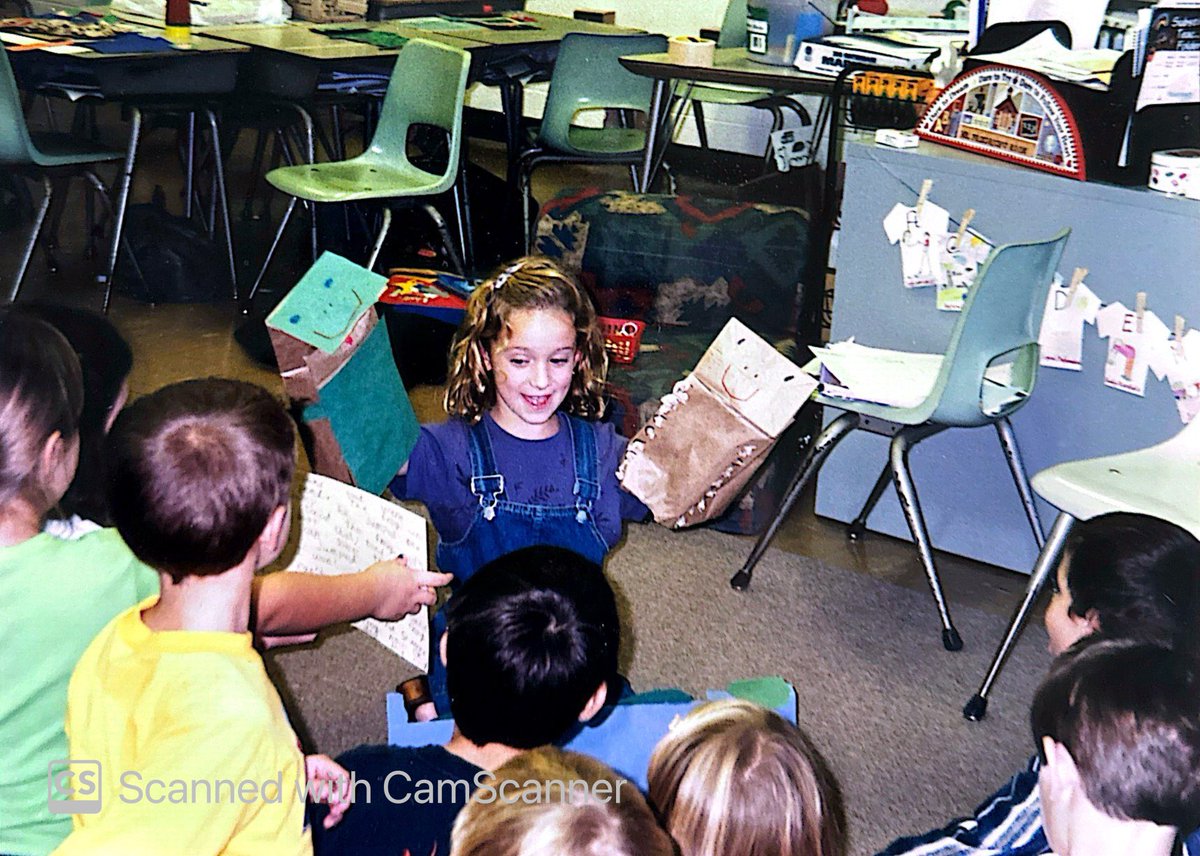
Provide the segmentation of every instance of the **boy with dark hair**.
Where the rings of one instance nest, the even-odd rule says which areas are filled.
[[[1050,652],[1057,656],[1091,633],[1110,638],[1136,639],[1182,650],[1195,650],[1194,629],[1200,616],[1200,541],[1176,524],[1146,515],[1121,512],[1098,516],[1077,524],[1069,535],[1052,584],[1053,593],[1045,614]],[[894,841],[878,856],[1037,856],[1048,852],[1038,791],[1039,760],[1035,755],[1006,785],[977,807],[973,816],[952,822],[942,829]],[[1187,839],[1189,856],[1200,856],[1199,833]]]
[[[310,853],[311,839],[296,790],[312,792],[346,774],[324,755],[304,758],[248,631],[253,573],[276,558],[287,541],[294,438],[291,419],[265,389],[243,382],[209,379],[173,384],[139,400],[120,415],[110,437],[111,512],[121,535],[140,560],[159,571],[161,592],[117,616],[93,641],[78,663],[69,685],[67,723],[72,758],[98,762],[101,771],[98,812],[74,815],[74,830],[56,853]],[[327,822],[335,823],[348,803],[336,798]]]
[[[316,833],[315,842],[318,853],[410,854],[416,856],[449,854],[450,833],[455,817],[488,773],[527,749],[556,741],[575,723],[591,719],[606,701],[608,680],[616,674],[620,624],[613,592],[598,566],[570,550],[540,545],[509,553],[484,566],[459,589],[447,608],[447,629],[441,640],[455,729],[446,746],[417,747],[369,746],[355,748],[338,759],[353,775],[351,797],[356,804],[340,826]]]
[[[1170,856],[1178,833],[1200,826],[1200,683],[1195,658],[1161,646],[1126,640],[1098,640],[1080,643],[1056,662],[1035,695],[1029,721],[1042,758],[1039,785],[1046,836],[1054,854],[1061,856]]]

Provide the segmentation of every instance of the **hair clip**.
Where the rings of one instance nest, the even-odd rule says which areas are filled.
[[[524,261],[519,260],[509,266],[496,277],[491,286],[491,291],[495,292],[502,288],[511,277],[514,274],[523,267]]]

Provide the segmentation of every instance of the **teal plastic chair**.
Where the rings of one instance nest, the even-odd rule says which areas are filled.
[[[782,129],[785,124],[784,109],[794,112],[803,127],[811,126],[811,118],[805,108],[784,93],[776,93],[769,89],[729,84],[697,83],[685,89],[681,97],[690,104],[695,119],[700,146],[705,149],[709,147],[703,109],[704,104],[743,106],[769,111],[772,116],[771,133]],[[717,39],[717,47],[745,47],[747,43],[747,0],[729,0]],[[773,157],[769,140],[763,157],[769,161]],[[678,112],[682,120],[683,109]]]
[[[95,164],[120,160],[125,157],[124,152],[104,148],[93,142],[58,132],[31,133],[25,120],[16,83],[6,51],[0,48],[0,166],[40,177],[44,188],[44,197],[39,207],[18,268],[7,293],[8,302],[15,301],[52,201],[54,178],[82,173],[98,192],[107,207],[109,201],[106,187],[89,168]],[[105,308],[109,302],[106,293]]]
[[[576,163],[629,164],[635,190],[646,190],[637,186],[636,165],[641,162],[646,142],[646,130],[630,126],[594,128],[572,124],[581,111],[607,109],[639,112],[648,116],[654,81],[626,70],[618,61],[622,55],[666,52],[667,38],[661,35],[609,35],[570,33],[562,38],[552,74],[546,103],[536,145],[522,153],[518,163],[518,188],[527,210],[531,174],[537,166],[547,163]],[[530,223],[527,216],[524,223],[525,245],[530,246]]]
[[[341,161],[283,167],[268,172],[266,181],[292,197],[259,274],[247,299],[252,300],[261,282],[298,200],[315,203],[373,200],[427,199],[454,187],[456,207],[459,213],[460,240],[463,232],[461,188],[457,183],[462,137],[462,115],[470,58],[466,51],[414,38],[399,51],[381,108],[379,121],[369,146],[360,156]],[[411,163],[406,150],[410,128],[416,125],[437,127],[448,135],[448,158],[441,174],[430,173]],[[462,262],[442,216],[427,200],[421,204],[435,222],[454,264],[462,272]],[[382,223],[366,267],[373,268],[391,223],[392,208],[385,204]]]
[[[1067,539],[1076,522],[1112,512],[1144,514],[1174,523],[1200,539],[1200,419],[1195,419],[1174,437],[1151,447],[1130,452],[1056,464],[1034,475],[1031,487],[1041,497],[1059,509],[1059,513],[1034,566],[1024,596],[1014,614],[978,691],[964,706],[964,717],[974,722],[985,718],[989,694],[1003,665],[1047,579],[1056,572]]]
[[[1070,231],[1066,229],[1049,240],[997,247],[980,270],[952,335],[931,392],[914,407],[897,407],[819,395],[816,400],[824,406],[845,411],[831,421],[814,440],[777,513],[753,549],[744,566],[731,579],[732,588],[743,591],[750,583],[753,569],[796,500],[837,444],[857,427],[891,437],[889,461],[874,484],[866,503],[849,529],[851,539],[862,536],[869,516],[892,478],[940,615],[944,648],[959,651],[963,641],[952,623],[934,561],[932,547],[908,463],[908,454],[914,445],[949,428],[995,427],[1038,547],[1045,541],[1009,417],[1027,402],[1034,388],[1039,360],[1038,336],[1045,301]],[[1003,385],[984,375],[991,364],[1011,364],[1011,374]]]

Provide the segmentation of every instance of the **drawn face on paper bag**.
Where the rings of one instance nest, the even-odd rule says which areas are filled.
[[[731,321],[722,331],[696,367],[694,374],[710,389],[746,418],[771,436],[778,436],[811,393],[815,385],[797,366],[785,358],[770,345],[739,322]]]
[[[371,307],[385,289],[387,279],[326,251],[314,264],[267,319],[268,325],[327,353],[334,353],[351,332],[358,321]]]

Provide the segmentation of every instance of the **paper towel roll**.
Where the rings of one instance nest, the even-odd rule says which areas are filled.
[[[1200,149],[1179,149],[1175,150],[1154,152],[1151,156],[1150,176],[1148,185],[1151,189],[1170,194],[1182,195],[1188,198],[1200,200]]]
[[[674,36],[669,39],[668,46],[668,56],[673,62],[684,65],[712,67],[714,60],[716,44],[714,40],[693,36]]]

